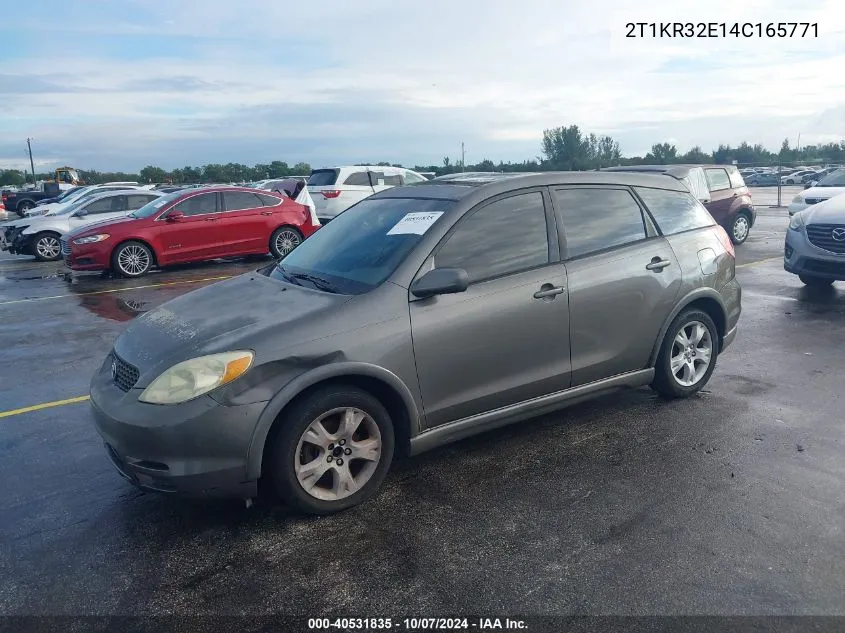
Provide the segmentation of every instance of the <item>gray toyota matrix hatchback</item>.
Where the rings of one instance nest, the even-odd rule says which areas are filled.
[[[530,418],[612,390],[650,385],[667,399],[690,396],[707,384],[720,354],[735,336],[742,303],[731,240],[681,182],[657,174],[573,172],[488,176],[397,187],[373,195],[343,212],[276,264],[175,298],[132,322],[91,381],[91,402],[96,426],[119,473],[140,488],[164,492],[255,497],[262,479],[290,504],[307,513],[331,513],[360,503],[379,489],[395,454],[414,454],[492,428]]]

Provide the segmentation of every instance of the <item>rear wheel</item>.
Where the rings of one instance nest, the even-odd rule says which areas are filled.
[[[270,250],[273,256],[279,259],[284,257],[298,246],[302,241],[302,234],[297,230],[288,226],[278,227],[272,235],[270,241]]]
[[[833,284],[834,280],[830,279],[816,277],[805,275],[799,275],[800,281],[806,285],[812,287],[824,287],[829,286]]]
[[[736,245],[744,243],[748,236],[751,225],[750,216],[745,212],[741,212],[734,218],[729,232],[732,242]]]
[[[681,312],[673,321],[666,334],[659,353],[655,367],[655,376],[651,386],[662,396],[669,399],[688,397],[696,393],[707,383],[715,368],[719,344],[718,331],[711,317],[701,310],[690,309]]]
[[[54,233],[42,233],[35,236],[33,243],[33,254],[38,261],[55,261],[61,259],[61,248],[59,235]]]
[[[119,246],[114,252],[112,256],[112,266],[114,271],[125,277],[138,277],[147,273],[153,265],[153,254],[149,247],[140,242],[134,241],[129,241]]]
[[[27,211],[31,210],[35,206],[33,202],[26,200],[21,202],[16,206],[16,210],[19,216],[23,217]]]
[[[375,494],[387,474],[394,452],[394,429],[388,413],[379,400],[367,392],[352,386],[337,385],[317,390],[296,404],[279,419],[266,456],[265,471],[280,497],[298,510],[312,514],[331,514],[359,504]]]

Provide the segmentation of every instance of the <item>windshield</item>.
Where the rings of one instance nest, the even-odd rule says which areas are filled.
[[[845,169],[835,171],[824,177],[818,182],[816,186],[821,187],[845,187]]]
[[[60,199],[62,203],[67,203],[72,202],[77,200],[86,193],[91,190],[91,186],[87,187],[82,187],[74,190],[66,197]]]
[[[65,201],[79,192],[79,188],[74,188],[65,191],[60,194],[56,199],[58,201]]]
[[[335,185],[338,176],[339,170],[335,169],[319,169],[312,172],[307,182],[308,186],[330,186]]]
[[[145,205],[134,211],[128,214],[128,217],[137,218],[146,218],[156,214],[162,208],[168,203],[177,199],[184,195],[184,191],[179,190],[154,199]]]
[[[369,291],[381,284],[391,275],[438,218],[453,205],[453,201],[430,199],[410,199],[387,198],[383,199],[366,199],[343,212],[317,231],[268,272],[271,278],[343,294],[361,294]]]

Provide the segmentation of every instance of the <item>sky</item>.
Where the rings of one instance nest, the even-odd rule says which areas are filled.
[[[758,142],[776,151],[785,137],[802,145],[845,139],[845,16],[837,0],[708,0],[650,0],[647,4],[625,0],[485,0],[323,0],[315,5],[281,0],[89,0],[78,2],[36,0],[3,4],[0,17],[0,168],[28,168],[26,137],[31,137],[37,169],[65,165],[109,171],[135,171],[150,163],[167,169],[216,162],[309,162],[313,168],[381,160],[410,165],[442,164],[444,156],[458,161],[463,141],[468,165],[483,160],[522,161],[540,156],[543,129],[576,123],[586,132],[611,135],[620,142],[623,155],[643,155],[657,142],[674,142],[682,153],[696,144],[709,151],[723,143]],[[738,23],[818,22],[818,37],[625,38],[628,22],[695,22]]]

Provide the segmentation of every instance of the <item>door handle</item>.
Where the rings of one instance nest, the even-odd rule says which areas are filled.
[[[544,286],[538,291],[533,294],[533,298],[540,299],[553,298],[560,294],[564,293],[567,289],[563,287],[554,287],[548,284],[544,284]]]
[[[670,265],[671,265],[671,261],[667,259],[662,259],[655,257],[650,263],[646,265],[646,269],[652,271],[662,271],[662,269]]]
[[[261,212],[261,215],[264,216],[269,216],[273,215],[273,212],[269,211],[264,211],[266,212]]]
[[[217,222],[218,220],[218,218],[206,218],[205,221],[210,222]]]

